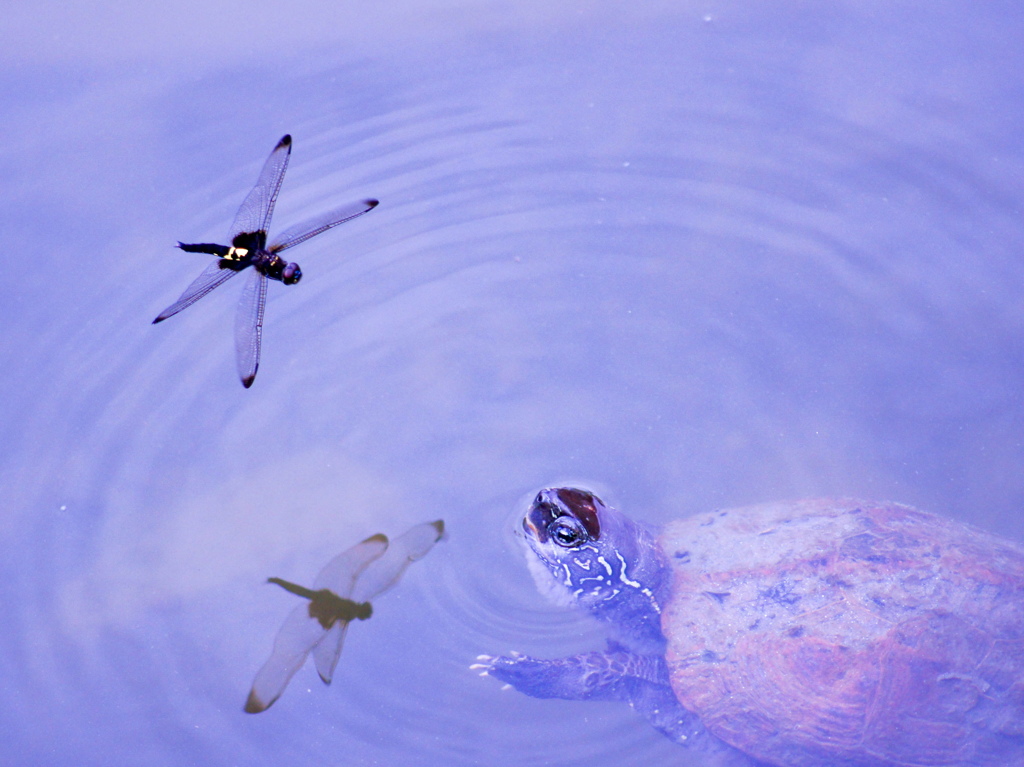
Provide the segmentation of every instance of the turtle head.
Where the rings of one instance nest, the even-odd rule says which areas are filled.
[[[602,620],[609,621],[634,638],[663,642],[660,627],[661,602],[668,584],[668,574],[655,538],[647,529],[607,506],[591,492],[574,488],[550,488],[539,491],[523,521],[523,529],[531,553],[528,562],[539,588],[560,603],[578,605]]]

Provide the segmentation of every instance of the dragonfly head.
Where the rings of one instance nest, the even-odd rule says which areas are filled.
[[[281,273],[281,279],[283,283],[288,285],[296,283],[301,279],[302,275],[301,269],[297,263],[291,262],[286,264]]]

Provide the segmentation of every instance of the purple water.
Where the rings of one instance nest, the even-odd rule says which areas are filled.
[[[620,508],[654,523],[719,506],[822,494],[901,500],[1024,541],[1024,292],[1023,9],[1012,3],[863,4],[651,3],[642,9],[479,3],[381,8],[309,2],[299,7],[212,10],[198,4],[139,11],[111,4],[85,12],[51,4],[4,14],[0,211],[7,267],[0,297],[0,685],[0,763],[50,765],[290,764],[561,765],[698,763],[620,705],[532,700],[468,671],[477,653],[565,654],[601,646],[603,628],[537,595],[510,530],[539,486],[584,481]],[[269,712],[244,715],[245,695],[295,597],[264,583],[268,575],[308,584],[325,561],[365,536],[443,517],[451,534],[350,632],[333,685],[324,688],[309,664]],[[305,272],[298,286],[270,285],[262,368],[248,392],[234,375],[233,322],[240,286],[231,282],[166,324],[148,324],[207,263],[174,242],[220,242],[272,145],[288,131],[296,143],[271,232],[360,196],[382,200],[373,212],[288,252]]]

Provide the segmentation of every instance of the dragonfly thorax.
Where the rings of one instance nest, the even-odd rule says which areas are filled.
[[[184,250],[199,250],[217,255],[220,259],[220,268],[239,272],[250,266],[268,278],[282,282],[289,285],[297,283],[302,277],[301,269],[297,263],[287,262],[271,250],[260,247],[246,247],[237,244],[239,238],[235,239],[236,244],[228,247],[203,244],[195,245],[180,244]]]
[[[338,596],[328,589],[321,589],[314,592],[308,607],[308,613],[310,617],[316,619],[324,629],[329,629],[338,621],[350,622],[355,619],[365,620],[372,616],[372,605],[368,602],[357,603],[347,598]]]
[[[298,264],[293,262],[286,262],[279,255],[262,250],[250,255],[251,261],[254,267],[268,278],[280,281],[288,285],[297,283],[302,278],[302,273]]]

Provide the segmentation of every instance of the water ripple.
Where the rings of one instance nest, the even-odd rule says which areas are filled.
[[[525,36],[518,51],[473,40],[445,55],[409,51],[398,63],[347,63],[295,75],[267,73],[297,143],[275,218],[279,228],[353,198],[378,196],[379,209],[296,250],[305,276],[298,287],[270,286],[260,378],[244,393],[235,378],[231,330],[238,287],[231,283],[156,329],[147,323],[202,267],[201,260],[172,250],[170,237],[219,240],[276,135],[227,134],[221,121],[179,127],[181,155],[162,169],[188,192],[168,212],[133,207],[122,234],[83,232],[82,253],[54,253],[50,262],[68,281],[35,292],[2,341],[19,368],[3,423],[4,657],[10,754],[150,763],[223,763],[468,764],[679,764],[690,758],[620,705],[530,700],[468,670],[476,654],[521,650],[549,658],[602,646],[605,626],[542,600],[528,575],[514,531],[531,493],[564,477],[584,477],[625,510],[655,523],[719,505],[814,494],[890,496],[967,519],[1019,539],[1022,336],[1019,121],[991,114],[956,77],[946,93],[913,99],[933,78],[902,59],[893,63],[914,84],[875,82],[878,94],[825,87],[847,39],[814,53],[821,69],[770,48],[743,45],[752,31],[690,15],[669,22]],[[240,714],[245,693],[294,597],[264,584],[271,574],[306,583],[330,557],[366,535],[444,517],[451,535],[379,602],[372,621],[352,627],[335,683],[326,689],[306,667],[271,711],[254,718]],[[256,101],[256,87],[222,75],[164,110],[234,98]],[[150,231],[162,215],[174,221],[164,243]],[[60,743],[32,723],[63,721]]]

